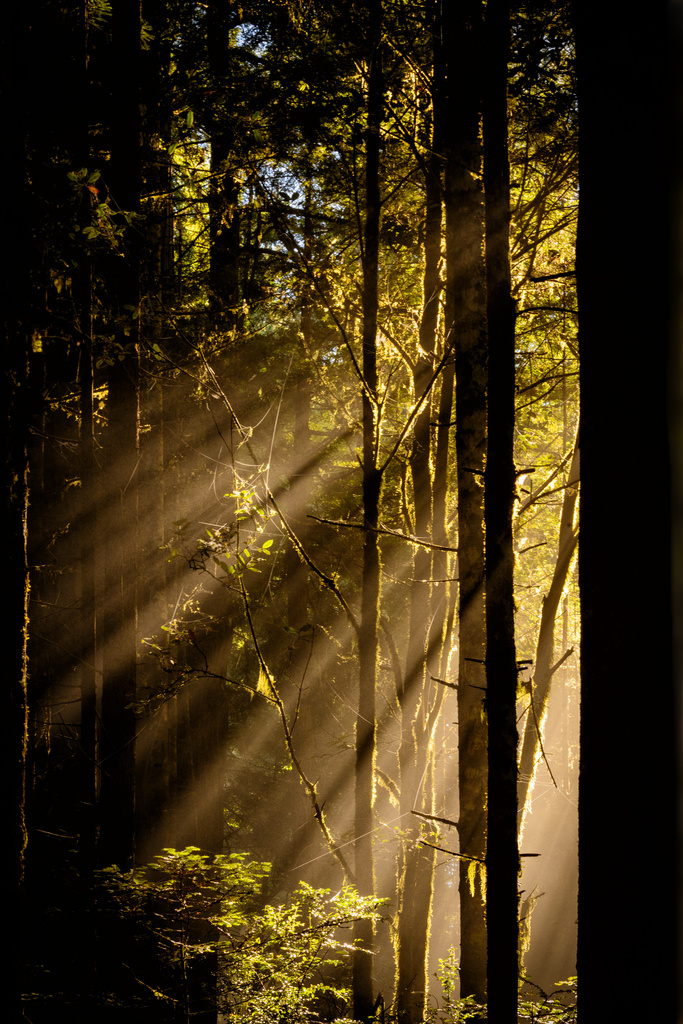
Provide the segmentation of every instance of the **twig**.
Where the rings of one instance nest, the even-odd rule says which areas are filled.
[[[456,827],[458,826],[458,822],[446,818],[417,811],[412,809],[411,813],[419,817],[435,821]]]
[[[428,842],[425,840],[419,840],[420,844],[426,846],[462,859],[479,863],[485,866],[486,862],[485,859],[472,856],[449,850]]]
[[[343,855],[338,848],[325,820],[323,809],[318,800],[316,785],[310,781],[305,773],[296,753],[291,732],[284,705],[277,689],[275,681],[265,661],[254,629],[248,597],[242,578],[240,576],[240,589],[249,629],[258,659],[260,671],[265,679],[269,690],[268,697],[277,708],[283,729],[286,745],[291,762],[298,774],[301,782],[309,797],[314,815],[320,826],[331,853],[337,858],[347,878],[354,880],[354,876]]]
[[[561,666],[574,652],[574,648],[572,647],[565,652],[555,665],[551,667],[550,672],[551,677]]]
[[[335,596],[344,610],[356,636],[359,637],[359,624],[354,614],[333,578],[326,575],[311,559],[303,547],[302,543],[290,527],[278,505],[272,492],[267,488],[268,499],[277,513],[284,531],[292,543],[300,558]]]
[[[561,272],[554,274],[538,276],[532,276],[528,279],[532,282],[536,283],[568,278],[576,276],[576,270]]]
[[[552,781],[555,788],[559,788],[555,779],[543,746],[542,735],[533,700],[533,697],[530,697],[530,710],[532,714],[536,730],[540,750]]]

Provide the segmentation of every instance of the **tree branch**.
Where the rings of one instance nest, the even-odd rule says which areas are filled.
[[[283,729],[285,741],[290,760],[298,775],[311,803],[314,815],[319,824],[331,853],[335,856],[347,877],[353,880],[354,876],[328,828],[323,811],[318,799],[316,784],[312,783],[307,777],[295,751],[292,735],[285,708],[273,677],[265,661],[254,629],[248,597],[242,578],[240,576],[240,589],[249,629],[258,659],[261,677],[265,680],[270,700],[277,708]]]
[[[368,527],[363,524],[351,523],[309,515],[308,517],[323,524],[332,526],[337,528],[342,527],[360,530],[362,531],[369,530],[378,534],[387,535],[399,539],[404,540],[415,545],[425,547],[431,549],[452,552],[457,552],[457,548],[449,546],[445,546],[426,541],[415,536],[402,533],[383,527]]]

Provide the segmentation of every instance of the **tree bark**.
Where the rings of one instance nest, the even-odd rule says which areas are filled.
[[[4,195],[14,197],[2,206],[3,238],[12,240],[12,251],[1,276],[0,326],[5,347],[0,382],[0,405],[3,417],[3,484],[6,530],[4,569],[6,635],[5,700],[2,728],[2,759],[3,805],[6,838],[3,844],[2,867],[10,896],[6,920],[13,936],[7,962],[8,991],[6,1001],[11,1019],[21,1019],[21,983],[20,938],[22,934],[25,856],[28,837],[26,822],[26,772],[28,733],[28,614],[30,583],[27,544],[29,492],[28,452],[30,399],[31,280],[32,274],[30,236],[24,218],[31,201],[28,185],[26,141],[28,104],[25,99],[26,73],[30,36],[27,10],[14,4],[3,12],[0,51],[3,65],[2,114],[6,141],[13,158],[2,161],[1,177]]]
[[[355,799],[355,873],[358,890],[363,896],[374,893],[374,864],[373,857],[375,742],[376,738],[375,699],[379,642],[380,551],[377,531],[382,478],[378,465],[379,421],[377,363],[378,273],[380,206],[379,172],[382,105],[382,75],[381,50],[382,0],[374,0],[368,11],[368,123],[366,141],[366,199],[363,262],[362,406],[363,428],[363,566],[360,627],[359,632],[359,694],[356,724]],[[357,946],[353,959],[353,1006],[356,1020],[368,1020],[372,1014],[374,998],[372,974],[373,926],[369,920],[358,922],[354,930]]]
[[[509,4],[504,0],[487,0],[485,32],[487,68],[483,115],[488,343],[488,447],[485,482],[486,612],[486,669],[488,737],[487,871],[487,947],[488,1013],[491,1021],[517,1023],[518,943],[518,895],[519,858],[517,844],[517,727],[516,720],[517,672],[515,647],[513,514],[516,486],[513,446],[515,419],[515,306],[512,298],[509,248],[510,204],[507,115],[507,66],[510,36]]]
[[[676,1020],[676,927],[674,894],[679,880],[675,855],[675,694],[672,671],[672,629],[670,599],[670,474],[667,425],[668,312],[668,215],[665,186],[650,191],[647,203],[633,205],[632,184],[622,172],[623,140],[637,137],[639,149],[661,175],[666,167],[666,4],[661,0],[643,9],[638,19],[614,19],[606,8],[574,0],[579,100],[580,192],[577,251],[582,443],[579,572],[581,592],[581,701],[579,807],[579,925],[578,936],[579,1014],[585,1024],[613,1015],[613,981],[633,959],[633,936],[639,936],[637,977],[631,992],[635,1002],[647,1001],[650,1015],[661,1020]],[[623,899],[624,823],[633,821],[634,813],[642,820],[646,871],[654,873],[662,900],[649,890],[632,901]],[[614,504],[640,477],[654,483],[647,500],[639,502],[635,521]],[[634,521],[643,545],[645,573],[633,572]],[[634,273],[625,272],[622,260],[602,258],[606,238],[612,253],[634,253]],[[645,730],[637,723],[646,709],[655,715]],[[605,363],[605,350],[615,345],[619,356]]]
[[[480,871],[485,857],[487,762],[486,744],[483,489],[486,440],[486,291],[483,253],[484,216],[482,182],[480,57],[481,53],[482,5],[475,0],[463,4],[445,6],[443,32],[446,73],[445,106],[448,112],[448,133],[443,135],[446,160],[445,198],[446,220],[446,342],[455,345],[456,452],[458,505],[459,647],[458,698],[459,738],[459,813],[461,945],[460,972],[461,996],[474,995],[480,1003],[486,1000],[486,933],[483,894],[474,873]]]
[[[239,15],[231,6],[227,7],[212,2],[207,9],[208,31],[207,35],[210,78],[217,95],[210,108],[211,158],[211,180],[209,196],[209,235],[210,245],[209,298],[214,329],[223,332],[228,340],[233,340],[240,320],[240,215],[239,200],[240,184],[237,177],[236,151],[240,143],[230,123],[232,111],[230,106],[231,34],[239,21]]]
[[[432,736],[443,690],[433,691],[428,669],[439,661],[443,639],[443,615],[432,610],[432,552],[419,546],[413,553],[409,627],[406,663],[397,695],[401,714],[401,740],[399,752],[402,837],[398,863],[396,955],[396,1010],[399,1021],[418,1022],[424,1018],[428,984],[429,938],[436,851],[420,842],[424,825],[410,813],[415,809],[434,814],[434,792]],[[425,208],[423,298],[418,359],[413,374],[414,402],[427,391],[434,371],[439,314],[442,211],[441,163],[435,126],[428,126],[428,154],[425,167]],[[415,536],[433,540],[432,502],[433,488],[431,462],[433,448],[431,426],[433,402],[431,392],[415,421],[410,458],[413,496]],[[435,52],[439,45],[435,11],[430,10]]]

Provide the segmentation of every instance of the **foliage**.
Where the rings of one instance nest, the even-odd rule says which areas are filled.
[[[358,918],[378,919],[378,901],[361,897],[348,885],[335,894],[302,883],[284,903],[263,902],[262,887],[270,872],[270,864],[248,861],[243,853],[208,857],[192,846],[181,851],[167,849],[151,863],[126,874],[113,867],[100,872],[100,906],[128,923],[132,932],[130,968],[138,985],[138,1000],[167,1005],[170,1012],[188,1019],[198,999],[208,999],[201,983],[201,966],[215,957],[217,985],[212,995],[219,1009],[237,1024],[263,1024],[277,1021],[306,1022],[341,1015],[349,999],[344,968],[353,945],[345,932]],[[141,961],[156,973],[149,977],[140,974]],[[135,950],[145,947],[144,959]]]
[[[488,1018],[486,1006],[478,1004],[472,996],[457,998],[456,993],[458,986],[458,963],[456,949],[452,947],[447,956],[439,961],[436,975],[443,993],[442,1006],[429,1008],[424,1024],[462,1024],[467,1021],[485,1022]],[[552,993],[547,994],[539,990],[537,996],[521,995],[518,1005],[518,1023],[541,1024],[573,1024],[577,1019],[576,996],[576,977],[557,983]]]

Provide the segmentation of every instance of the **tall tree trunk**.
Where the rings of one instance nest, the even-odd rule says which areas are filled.
[[[211,180],[209,198],[209,231],[210,249],[209,294],[213,324],[216,330],[225,332],[227,339],[233,339],[240,320],[239,306],[240,298],[239,280],[240,222],[239,195],[240,185],[236,173],[236,153],[240,140],[233,135],[230,124],[230,103],[231,35],[240,18],[232,6],[211,3],[207,11],[210,78],[217,93],[216,102],[212,104],[211,132]]]
[[[633,958],[633,936],[639,936],[637,977],[631,990],[635,1002],[648,1002],[650,1015],[660,1020],[676,1020],[676,905],[671,896],[680,880],[675,855],[675,695],[672,672],[672,631],[670,597],[670,522],[667,411],[668,214],[665,187],[652,190],[647,204],[632,204],[632,184],[622,172],[621,157],[625,138],[637,138],[652,167],[666,168],[666,4],[661,0],[644,7],[638,19],[614,19],[606,8],[574,0],[579,100],[580,190],[577,254],[577,287],[580,313],[581,453],[581,534],[579,550],[582,653],[579,804],[579,916],[578,937],[579,1013],[584,1024],[613,1016],[613,980]],[[658,894],[647,889],[634,900],[624,900],[625,822],[633,821],[634,811],[642,828],[645,870],[655,872]],[[655,483],[633,518],[613,503],[633,486],[634,469]],[[634,253],[634,273],[625,273],[621,259],[604,259],[601,252],[607,237],[611,253]],[[634,545],[634,530],[642,540],[645,572],[638,572],[630,555]],[[619,356],[605,363],[605,346],[612,344]],[[643,711],[655,714],[645,729],[638,725]]]
[[[73,316],[77,339],[80,412],[78,456],[80,483],[76,498],[78,528],[75,539],[77,544],[79,605],[78,642],[81,711],[80,734],[80,775],[79,872],[85,899],[90,897],[96,850],[98,778],[97,753],[96,595],[97,533],[96,506],[96,448],[94,402],[93,321],[93,269],[91,255],[84,251],[72,271]],[[73,135],[69,154],[72,167],[91,167],[89,103],[85,100],[91,93],[88,65],[86,0],[81,0],[76,7],[71,62],[72,70],[69,106],[81,115],[73,118]],[[92,194],[85,188],[80,191],[79,227],[84,230],[92,224]],[[83,934],[83,951],[86,957],[92,953],[92,934]]]
[[[446,68],[445,106],[448,112],[448,133],[443,137],[446,160],[445,202],[446,214],[446,341],[455,345],[456,452],[458,507],[459,646],[458,703],[459,741],[459,813],[461,945],[460,972],[461,996],[473,995],[482,1003],[486,996],[486,933],[482,877],[486,848],[486,813],[487,759],[485,706],[485,654],[483,491],[486,438],[486,293],[484,259],[482,254],[484,223],[482,180],[480,72],[482,15],[480,0],[470,0],[463,4],[444,7],[443,37]]]
[[[399,1021],[413,1022],[423,1020],[428,986],[429,937],[435,855],[435,850],[420,843],[423,825],[411,815],[413,809],[433,814],[433,773],[431,769],[434,695],[428,677],[429,664],[441,653],[442,630],[430,628],[433,618],[440,619],[439,615],[432,615],[432,557],[428,547],[417,547],[413,556],[409,628],[406,664],[398,694],[401,717],[401,740],[399,752],[402,837],[398,868],[397,945],[396,956],[396,1009]],[[430,151],[425,169],[426,203],[424,246],[423,305],[420,327],[420,351],[413,375],[414,401],[427,392],[434,370],[439,309],[442,209],[441,164],[433,137],[428,140]],[[432,538],[432,511],[431,436],[432,402],[430,393],[415,421],[410,459],[414,501],[414,534],[428,541]],[[430,651],[430,643],[440,650]],[[436,694],[437,703],[441,698],[441,691]]]
[[[79,642],[81,691],[81,716],[80,743],[82,763],[82,784],[81,797],[83,814],[80,829],[80,869],[84,878],[90,877],[95,864],[96,810],[98,788],[96,630],[96,486],[97,474],[96,465],[91,315],[90,265],[84,268],[87,279],[82,281],[81,314],[80,392],[81,396],[79,526],[80,556],[80,631]]]
[[[373,853],[375,744],[376,740],[375,699],[377,672],[380,585],[379,508],[382,478],[378,465],[379,421],[377,362],[378,271],[380,207],[379,171],[382,106],[382,73],[381,52],[382,0],[373,0],[368,12],[368,122],[366,148],[366,201],[363,258],[362,404],[363,426],[363,565],[359,646],[359,693],[356,726],[355,797],[355,873],[357,886],[362,896],[374,893],[374,862]],[[372,952],[374,945],[373,924],[365,919],[357,924],[354,931],[357,946],[353,958],[353,1008],[356,1019],[363,1021],[371,1016],[373,1007]]]
[[[517,678],[514,620],[514,556],[512,523],[515,497],[515,471],[513,448],[515,417],[515,306],[512,298],[509,249],[510,209],[507,110],[507,67],[510,33],[508,0],[487,0],[485,34],[487,67],[483,114],[488,350],[488,444],[485,491],[486,603],[486,669],[488,736],[487,873],[487,985],[489,1018],[498,1024],[517,1023],[518,945],[518,894],[519,858],[517,844],[517,735],[516,712]]]
[[[671,142],[670,214],[671,232],[671,285],[669,373],[669,424],[671,449],[672,519],[672,577],[673,661],[675,693],[683,693],[683,136],[679,129],[683,112],[683,13],[680,2],[669,6],[670,78],[669,83],[671,100],[668,115],[667,127]],[[677,947],[679,965],[683,951],[683,884],[679,876],[675,911],[678,915]],[[679,1021],[683,1018],[683,971],[679,970],[678,987],[674,995]],[[679,697],[677,743],[679,763],[683,749],[683,724]],[[683,816],[679,812],[676,850],[679,862],[683,848]],[[679,800],[681,791],[679,774],[678,792]]]
[[[13,240],[11,258],[7,260],[1,278],[0,322],[4,347],[0,386],[4,441],[3,461],[6,547],[4,559],[5,619],[6,623],[5,696],[2,730],[3,817],[6,826],[1,865],[10,896],[6,921],[13,937],[7,961],[8,992],[5,1000],[11,1019],[20,1020],[21,971],[19,958],[24,882],[25,851],[28,839],[25,810],[28,721],[28,611],[30,582],[27,547],[29,488],[28,442],[29,434],[30,386],[29,367],[31,336],[31,263],[30,234],[23,219],[30,202],[27,172],[26,134],[28,121],[25,83],[30,33],[26,9],[14,4],[3,11],[0,47],[3,68],[2,113],[6,143],[11,148],[12,158],[2,161],[1,177],[4,194],[14,198],[2,207],[3,238]]]

